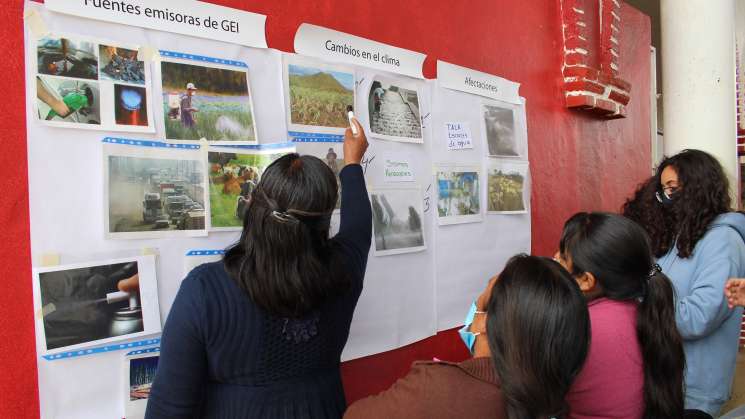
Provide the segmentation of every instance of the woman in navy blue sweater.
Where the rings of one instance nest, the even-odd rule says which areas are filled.
[[[340,355],[346,343],[354,310],[361,292],[371,239],[371,210],[360,162],[367,147],[365,134],[355,119],[359,134],[355,137],[348,128],[344,142],[345,167],[341,172],[341,222],[339,234],[329,239],[329,222],[339,194],[336,177],[319,158],[294,154],[280,158],[266,169],[245,215],[243,232],[240,241],[228,250],[222,262],[201,265],[192,271],[182,283],[164,327],[159,365],[147,407],[146,418],[340,418],[346,406],[340,374]]]

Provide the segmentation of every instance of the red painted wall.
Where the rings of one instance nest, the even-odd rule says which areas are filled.
[[[211,0],[218,4],[268,14],[267,35],[270,47],[292,52],[294,32],[300,23],[309,22],[429,54],[424,74],[433,78],[436,58],[498,75],[522,83],[521,94],[527,98],[528,132],[532,179],[533,252],[547,256],[554,252],[563,220],[578,210],[616,210],[633,188],[650,170],[650,144],[649,69],[650,19],[625,4],[622,9],[621,76],[633,84],[627,119],[604,121],[565,109],[560,68],[563,52],[558,0],[513,1],[509,0],[474,0],[467,2],[423,0],[394,1],[386,0]],[[0,240],[5,247],[0,255],[0,395],[0,417],[29,418],[38,417],[30,261],[27,183],[22,20],[23,0],[5,0],[0,8],[0,50],[4,51],[0,108],[0,125],[3,129],[0,156]],[[345,387],[350,401],[385,388],[407,371],[411,361],[435,357],[454,360],[467,356],[454,330],[398,350],[343,364]]]

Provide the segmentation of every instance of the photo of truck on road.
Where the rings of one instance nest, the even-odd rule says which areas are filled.
[[[204,230],[204,183],[200,162],[195,160],[173,160],[117,156],[109,156],[109,227],[111,232],[131,232],[161,230]]]

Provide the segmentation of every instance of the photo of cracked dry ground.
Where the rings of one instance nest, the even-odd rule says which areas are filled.
[[[418,95],[416,91],[403,88],[376,80],[372,83],[369,96],[369,110],[371,131],[376,134],[394,137],[416,139],[422,139],[422,133]]]

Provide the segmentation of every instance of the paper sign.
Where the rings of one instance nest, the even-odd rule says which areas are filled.
[[[469,122],[449,122],[445,124],[447,133],[446,136],[447,145],[449,150],[469,149],[473,149],[472,137]]]
[[[45,5],[51,11],[93,19],[211,39],[252,47],[266,48],[265,27],[266,16],[193,0],[131,0],[123,1],[89,0],[46,0]]]
[[[405,156],[399,156],[397,157],[391,156],[385,158],[383,167],[384,171],[384,178],[386,182],[410,182],[415,180],[414,175],[414,171],[409,158]]]
[[[438,81],[443,87],[483,96],[515,104],[521,104],[519,93],[520,84],[505,79],[497,76],[444,62],[437,60],[437,77]]]
[[[405,75],[412,77],[423,79],[422,66],[426,55],[348,34],[305,23],[299,27],[295,36],[294,47],[296,53],[338,62],[343,62]]]

